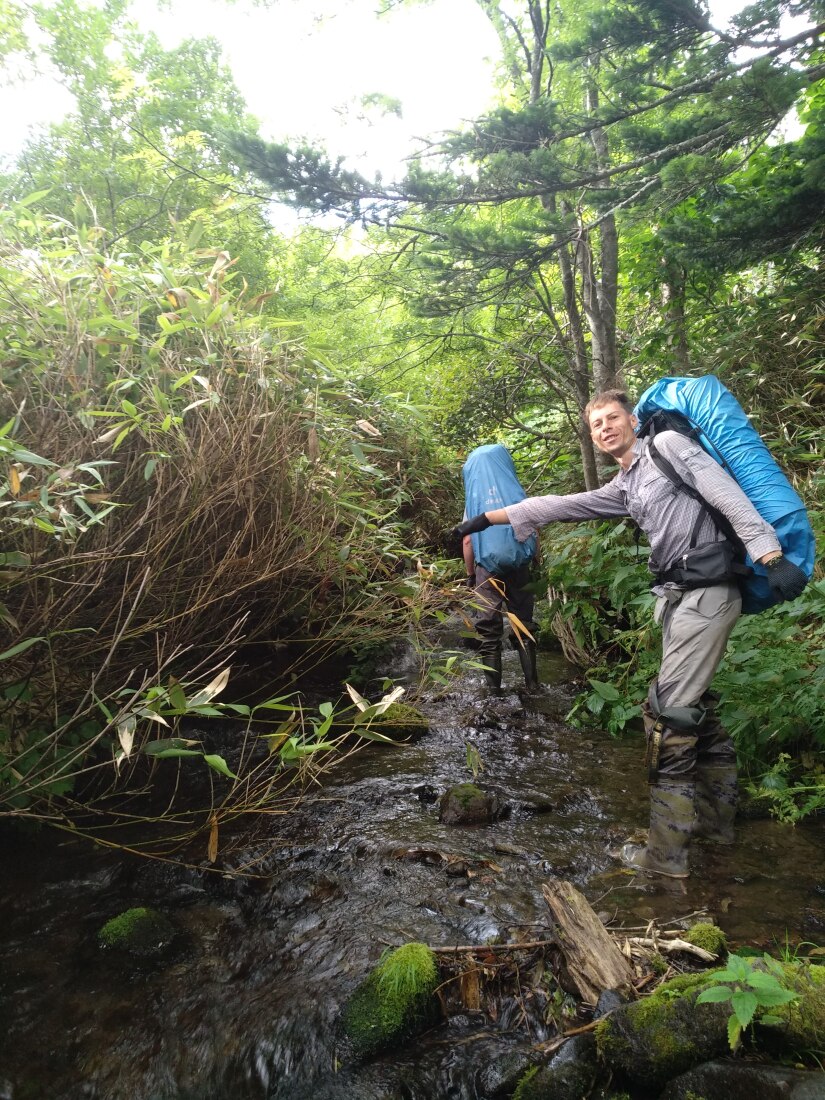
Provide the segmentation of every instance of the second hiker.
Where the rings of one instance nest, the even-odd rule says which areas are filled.
[[[534,596],[525,587],[529,582],[529,567],[537,552],[537,540],[534,535],[524,536],[519,542],[510,526],[499,526],[462,537],[462,551],[469,579],[475,591],[478,610],[474,626],[481,639],[480,653],[490,694],[500,694],[502,675],[502,643],[505,610],[510,612],[535,637],[536,626],[533,620]],[[465,492],[465,516],[512,505],[525,499],[526,495],[518,479],[512,458],[504,445],[492,444],[479,447],[471,452],[462,469]],[[535,642],[521,634],[511,630],[514,647],[518,652],[527,690],[534,691],[538,688]]]

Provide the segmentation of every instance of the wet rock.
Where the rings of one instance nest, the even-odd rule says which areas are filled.
[[[463,783],[451,788],[442,795],[439,805],[439,819],[442,823],[450,825],[485,824],[493,821],[500,815],[500,800],[496,791],[485,791],[472,783]]]
[[[147,958],[161,956],[167,952],[176,937],[176,929],[169,919],[161,912],[145,907],[134,907],[105,923],[98,933],[98,942],[102,948],[137,958]]]
[[[749,1064],[737,1061],[719,1060],[699,1066],[670,1082],[661,1094],[660,1100],[694,1100],[697,1096],[705,1100],[813,1100],[823,1100],[825,1096],[825,1074],[821,1071],[805,1071],[761,1064]]]
[[[627,1003],[625,998],[615,990],[604,990],[599,996],[594,1013],[594,1019],[599,1019],[617,1010]]]
[[[696,1065],[724,1055],[728,1050],[727,1021],[730,1009],[728,1003],[695,1004],[698,993],[707,983],[707,975],[700,974],[680,977],[663,984],[651,997],[624,1006],[598,1022],[595,1033],[599,1056],[604,1064],[618,1070],[631,1081],[649,1087],[662,1087],[671,1079]]]
[[[413,792],[423,804],[430,804],[436,802],[439,796],[436,788],[430,784],[423,784],[414,788]]]
[[[440,1018],[440,1008],[434,992],[438,984],[438,970],[433,952],[424,944],[411,943],[403,946],[385,956],[349,999],[342,1014],[342,1030],[357,1058],[369,1058],[385,1050],[396,1047],[426,1029]]]
[[[522,1078],[514,1095],[514,1100],[577,1100],[590,1094],[600,1071],[597,1056],[595,1040],[592,1033],[575,1037],[567,1041],[547,1066],[536,1070],[531,1070]]]
[[[487,1100],[506,1100],[512,1096],[520,1079],[531,1066],[534,1061],[527,1052],[520,1050],[512,1050],[491,1061],[479,1071],[477,1079],[477,1095],[482,1096]]]

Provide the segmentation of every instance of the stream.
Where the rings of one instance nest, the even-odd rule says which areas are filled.
[[[341,1006],[388,946],[416,940],[437,946],[550,936],[541,883],[556,876],[575,883],[606,922],[643,929],[654,918],[663,926],[703,911],[723,927],[731,942],[773,950],[825,942],[825,821],[787,827],[770,820],[739,821],[735,846],[727,851],[693,844],[691,878],[681,881],[638,877],[621,868],[608,852],[648,820],[640,738],[617,741],[598,731],[576,731],[563,722],[572,698],[572,671],[559,655],[539,654],[542,695],[524,700],[512,687],[520,682],[516,654],[505,651],[504,696],[483,700],[480,674],[466,674],[421,703],[432,725],[428,734],[397,746],[371,745],[340,764],[294,813],[263,819],[236,858],[251,861],[253,877],[223,876],[57,838],[54,833],[4,832],[3,888],[0,900],[0,1100],[440,1100],[486,1100],[497,1095],[498,1072],[530,1044],[554,1035],[541,1013],[527,1011],[517,998],[501,998],[496,1019],[466,1011],[398,1053],[360,1068],[341,1068],[336,1022]],[[181,946],[166,963],[127,967],[97,947],[96,936],[104,921],[133,906],[156,906],[173,919]],[[506,813],[491,826],[452,827],[439,823],[437,798],[447,787],[471,778],[465,753],[468,740],[479,753],[481,786],[496,788]]]

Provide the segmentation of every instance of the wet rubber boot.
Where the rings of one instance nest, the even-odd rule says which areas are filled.
[[[697,767],[696,772],[696,817],[693,835],[718,844],[732,844],[734,840],[734,823],[738,794],[737,772],[735,752],[730,736],[717,716],[716,707],[720,698],[713,692],[705,692],[699,701],[706,711],[706,717],[699,734]]]
[[[517,646],[517,650],[525,682],[526,690],[531,693],[539,691],[539,686],[536,663],[537,659],[537,651],[535,643],[526,638],[522,644]]]
[[[738,793],[737,770],[735,762],[699,763],[696,770],[696,797],[695,801],[696,815],[694,834],[698,837],[718,844],[731,845],[734,841],[734,825]]]
[[[688,859],[688,847],[693,829],[695,812],[695,784],[693,780],[660,780],[650,790],[651,807],[650,826],[647,845],[627,843],[622,846],[620,858],[624,864],[634,869],[674,878],[685,878],[689,876]]]
[[[501,688],[502,674],[502,657],[500,643],[493,648],[483,642],[479,654],[481,662],[487,667],[483,670],[488,696],[498,696],[502,694]]]

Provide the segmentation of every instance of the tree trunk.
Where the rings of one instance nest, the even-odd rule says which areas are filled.
[[[675,368],[679,374],[690,374],[691,364],[687,334],[685,307],[685,288],[686,278],[684,269],[669,263],[663,290],[663,298],[671,331],[669,337]]]

